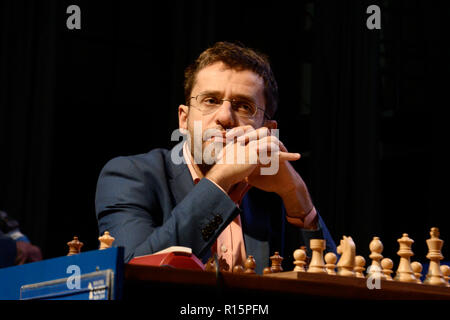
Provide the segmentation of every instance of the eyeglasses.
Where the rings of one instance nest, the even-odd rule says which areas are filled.
[[[203,115],[207,115],[213,113],[219,109],[222,105],[224,101],[229,101],[231,104],[234,111],[239,117],[244,118],[254,118],[259,110],[263,111],[266,118],[269,119],[271,118],[266,114],[265,110],[261,108],[256,106],[253,102],[245,100],[235,99],[221,99],[213,94],[200,94],[190,99],[195,99],[198,105],[196,106],[190,105],[202,112]]]

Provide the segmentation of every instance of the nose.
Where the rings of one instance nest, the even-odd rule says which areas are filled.
[[[224,129],[232,128],[238,125],[238,120],[232,108],[232,105],[230,101],[225,100],[215,114],[215,119],[217,124],[221,125]]]

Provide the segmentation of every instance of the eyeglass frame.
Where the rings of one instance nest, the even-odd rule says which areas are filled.
[[[265,117],[269,120],[272,118],[270,117],[269,117],[265,111],[265,109],[263,109],[255,105],[256,109],[255,113],[252,116],[248,117],[247,118],[247,119],[251,119],[254,118],[257,113],[258,109],[262,111]],[[238,101],[235,99],[220,99],[218,100],[222,103],[218,107],[222,106],[224,101],[227,101],[231,103],[232,107],[233,107],[235,101]],[[197,98],[198,96],[203,95],[208,95],[204,93],[201,93],[196,96],[191,96],[190,99],[195,99],[198,103]],[[188,106],[193,106],[191,107],[197,108],[197,107],[190,104],[190,101]],[[218,110],[217,108],[216,112]],[[215,112],[210,112],[213,113]]]

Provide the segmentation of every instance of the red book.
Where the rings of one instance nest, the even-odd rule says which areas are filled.
[[[141,256],[133,258],[128,264],[134,265],[157,266],[168,266],[176,268],[186,269],[203,270],[205,269],[203,263],[193,254],[190,248],[175,246],[176,247],[171,247],[150,255]]]

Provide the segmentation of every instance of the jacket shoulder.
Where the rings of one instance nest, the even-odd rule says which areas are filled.
[[[146,153],[134,155],[124,156],[119,156],[112,159],[107,162],[103,167],[101,175],[106,172],[129,173],[137,171],[146,172],[158,172],[165,171],[164,169],[167,161],[167,157],[170,156],[170,151],[166,149],[161,148],[157,148],[150,151]]]

